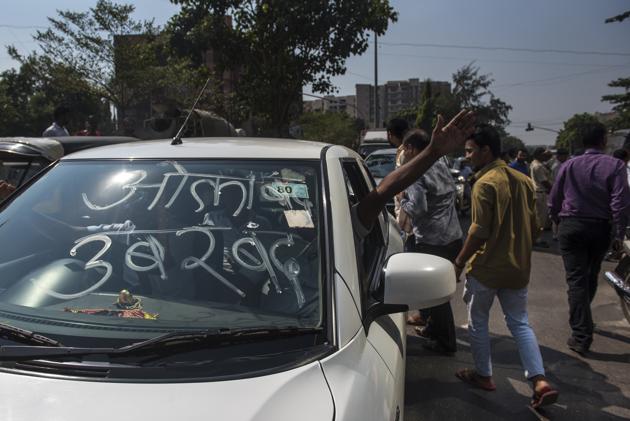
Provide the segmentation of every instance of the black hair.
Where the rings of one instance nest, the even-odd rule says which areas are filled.
[[[556,155],[569,155],[568,149],[560,148],[556,150]]]
[[[602,145],[606,135],[606,127],[600,122],[594,122],[585,127],[584,134],[582,140],[583,145],[585,148],[592,147],[598,147]]]
[[[545,154],[546,150],[547,149],[540,147],[536,147],[533,153],[533,155],[534,159],[538,159],[542,157]]]
[[[529,155],[529,153],[527,149],[523,148],[518,148],[517,151],[517,155],[519,152],[523,152],[528,155]]]
[[[613,152],[612,156],[616,158],[624,161],[628,161],[629,155],[628,151],[624,149],[618,149]]]
[[[70,108],[65,105],[61,104],[63,105],[58,105],[54,110],[53,114],[54,120],[57,120],[61,117],[70,113]]]
[[[408,131],[403,140],[402,145],[409,145],[415,149],[422,150],[428,146],[430,142],[430,138],[424,130],[420,129],[413,129]]]
[[[405,135],[405,134],[409,129],[409,124],[406,120],[399,118],[392,118],[387,125],[387,131],[401,140]]]
[[[501,152],[501,141],[500,136],[498,132],[495,128],[490,125],[486,124],[478,124],[469,139],[475,142],[480,148],[484,146],[488,146],[492,154],[496,158],[500,157]]]

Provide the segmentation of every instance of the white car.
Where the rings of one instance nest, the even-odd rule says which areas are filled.
[[[0,207],[0,419],[22,421],[175,420],[389,420],[403,420],[406,342],[405,310],[429,307],[448,301],[456,289],[452,264],[436,256],[402,253],[402,243],[391,217],[384,211],[365,238],[353,224],[352,207],[373,188],[360,155],[344,147],[291,140],[215,139],[185,139],[181,145],[158,141],[106,146],[70,154],[24,185]]]

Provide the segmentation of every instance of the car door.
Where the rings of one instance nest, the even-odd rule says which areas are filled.
[[[388,219],[383,212],[364,241],[356,241],[353,236],[351,222],[351,208],[373,188],[362,164],[356,158],[345,158],[337,161],[329,176],[345,181],[332,186],[331,190],[338,188],[337,201],[331,200],[335,217],[333,234],[335,247],[335,286],[337,325],[340,350],[321,363],[333,393],[338,419],[347,420],[402,420],[404,388],[404,342],[396,321],[400,316],[384,316],[370,323],[366,323],[366,311],[370,297],[377,285],[387,253]]]

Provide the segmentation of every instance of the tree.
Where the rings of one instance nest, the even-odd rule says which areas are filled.
[[[32,55],[21,59],[20,69],[10,69],[0,73],[0,130],[5,136],[40,136],[43,130],[51,124],[53,111],[55,106],[62,103],[70,107],[73,111],[68,127],[71,132],[81,129],[88,116],[92,114],[109,119],[109,106],[90,94],[88,83],[67,66],[55,65],[45,58]],[[109,131],[109,127],[103,125],[100,130]],[[17,54],[13,49],[9,48],[9,53],[13,55]]]
[[[303,131],[303,139],[341,145],[353,148],[355,145],[360,133],[360,121],[353,119],[345,113],[325,112],[316,111],[305,113],[300,117],[299,122]]]
[[[480,68],[471,63],[457,71],[453,76],[453,95],[459,107],[474,110],[477,116],[478,121],[488,123],[503,128],[510,123],[508,116],[513,107],[498,98],[489,90],[490,86],[494,81],[489,74],[480,74]]]
[[[582,140],[586,131],[594,124],[600,122],[594,115],[586,113],[576,114],[566,121],[565,120],[564,125],[557,137],[556,142],[556,148],[564,148],[572,152],[582,148]]]
[[[110,102],[117,108],[120,119],[124,118],[127,109],[133,105],[149,102],[152,97],[175,93],[187,104],[202,84],[203,77],[184,60],[172,60],[166,38],[152,21],[136,21],[131,16],[135,9],[133,5],[118,4],[108,0],[98,0],[95,6],[84,12],[57,11],[58,17],[48,19],[51,25],[49,29],[36,32],[34,39],[39,45],[45,59],[40,62],[52,68],[61,66],[69,68],[82,80],[87,81],[90,94]]]
[[[515,136],[509,135],[501,138],[502,147],[502,151],[508,151],[512,149],[525,149],[525,145],[523,141],[519,138]]]
[[[607,85],[610,87],[619,88],[623,88],[625,92],[618,94],[604,95],[601,100],[608,102],[614,105],[612,110],[616,111],[617,115],[610,124],[611,128],[613,130],[630,128],[630,78],[619,78],[619,79],[612,81]]]
[[[314,92],[325,94],[335,91],[331,77],[346,73],[345,60],[352,55],[361,54],[367,49],[369,32],[384,34],[390,20],[395,22],[396,16],[388,0],[310,1],[260,0],[170,0],[181,7],[180,12],[169,23],[172,34],[172,43],[179,52],[198,61],[211,50],[217,74],[229,70],[238,72],[237,94],[254,114],[267,119],[272,135],[287,134],[289,122],[300,112],[302,86],[310,84]]]
[[[416,126],[428,133],[431,133],[433,125],[435,114],[434,95],[432,94],[431,83],[430,79],[426,79],[424,85],[421,102],[420,108],[417,114]]]
[[[605,20],[605,23],[622,22],[626,19],[629,18],[630,18],[630,10],[617,15],[612,17]]]

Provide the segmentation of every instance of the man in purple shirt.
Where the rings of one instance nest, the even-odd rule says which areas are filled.
[[[583,143],[586,150],[585,154],[567,161],[560,169],[548,200],[551,216],[554,221],[560,220],[559,231],[560,247],[564,263],[568,287],[568,296],[572,334],[566,343],[573,351],[583,354],[588,351],[592,342],[593,324],[590,304],[595,296],[600,268],[613,235],[613,248],[620,249],[630,209],[630,190],[626,177],[626,169],[621,161],[603,153],[607,140],[605,127],[600,122],[591,126],[585,133]]]

